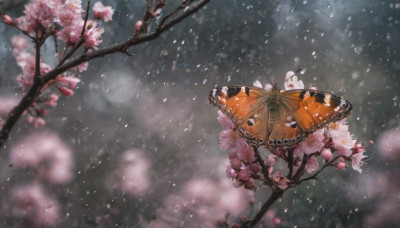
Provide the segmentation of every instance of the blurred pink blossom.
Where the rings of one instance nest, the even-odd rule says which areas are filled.
[[[151,164],[149,160],[145,157],[143,152],[137,149],[133,149],[123,153],[119,161],[119,166],[116,172],[116,177],[111,177],[114,183],[112,186],[113,188],[117,188],[126,193],[132,196],[139,196],[145,193],[150,187],[151,183],[149,175],[149,171]]]
[[[384,131],[380,137],[378,138],[377,145],[378,150],[382,157],[389,160],[400,161],[400,132],[399,127],[397,127],[392,129]]]
[[[18,103],[18,100],[14,97],[1,97],[0,95],[0,114],[6,114],[10,112]]]
[[[307,163],[305,169],[309,174],[310,174],[318,169],[319,165],[318,166],[318,161],[316,157],[317,156],[310,156],[312,157],[308,158]]]
[[[35,169],[37,175],[40,179],[44,179],[52,183],[58,183],[62,184],[71,180],[73,176],[73,151],[54,133],[36,133],[22,139],[11,148],[10,155],[10,162],[17,167],[24,168],[29,167]]]
[[[12,216],[23,219],[28,227],[40,227],[55,226],[59,222],[60,216],[60,207],[58,201],[55,199],[51,198],[47,192],[45,192],[41,185],[35,183],[18,186],[12,190],[9,204],[12,208],[11,212]]]
[[[216,227],[219,221],[224,220],[225,216],[229,213],[230,217],[237,217],[245,208],[248,203],[246,199],[246,193],[241,189],[232,188],[228,180],[227,180],[222,177],[218,181],[202,178],[193,179],[184,184],[182,190],[177,193],[169,195],[164,202],[164,207],[160,208],[156,211],[157,219],[147,224],[142,224],[143,227],[160,228],[185,227]]]
[[[108,21],[112,21],[112,19],[113,13],[114,13],[112,8],[110,7],[112,6],[105,6],[100,2],[96,2],[93,7],[94,14],[94,18],[103,20],[107,22]]]
[[[14,56],[17,56],[23,53],[29,52],[28,51],[31,47],[32,49],[32,43],[30,42],[25,38],[21,36],[13,36],[11,40],[11,44],[13,48],[13,52]]]

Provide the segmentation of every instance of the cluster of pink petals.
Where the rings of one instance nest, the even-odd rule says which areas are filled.
[[[58,0],[32,0],[26,5],[24,10],[25,16],[19,19],[20,25],[19,23],[20,28],[30,34],[33,34],[38,32],[40,33],[43,31],[48,31],[53,25],[56,13],[57,5],[61,2]]]
[[[22,185],[12,189],[11,194],[9,205],[12,205],[11,213],[14,217],[22,219],[25,221],[27,227],[41,227],[56,226],[60,219],[60,208],[59,204],[57,200],[50,197],[46,191],[42,187],[42,186],[36,183],[31,184]]]
[[[55,24],[61,25],[62,29],[56,33],[57,37],[67,45],[75,45],[81,38],[81,34],[84,23],[83,15],[82,2],[81,0],[31,0],[25,7],[24,16],[18,19],[18,25],[22,31],[23,30],[32,35],[35,33],[42,37],[46,33],[48,34],[56,28]],[[83,44],[84,48],[97,49],[97,46],[102,42],[101,35],[104,31],[104,29],[98,27],[96,22],[88,19],[84,36],[85,41]],[[108,6],[104,6],[98,2],[93,6],[95,17],[108,21],[112,21],[113,10]],[[13,24],[12,18],[7,15],[2,15],[4,21],[8,24]]]
[[[75,88],[80,81],[80,79],[76,78],[73,76],[62,76],[60,75],[58,76],[50,83],[54,84],[57,89],[65,96],[72,96],[74,93],[73,89]]]
[[[18,36],[14,36],[11,41],[13,48],[13,53],[16,59],[18,65],[22,70],[22,74],[17,76],[17,80],[24,91],[28,87],[33,84],[34,76],[35,76],[36,62],[35,56],[34,56],[28,52],[29,48],[32,46],[25,38]],[[45,74],[51,70],[50,66],[40,61],[40,68],[41,72],[40,73],[41,75]]]
[[[226,115],[219,111],[218,114],[218,121],[227,129],[220,133],[219,138],[219,144],[221,149],[226,150],[232,150],[229,155],[230,164],[227,168],[226,173],[227,177],[232,178],[235,182],[235,187],[246,186],[244,187],[250,189],[254,187],[254,181],[253,176],[260,172],[261,168],[257,162],[253,149],[249,144],[234,131],[234,124]]]
[[[16,145],[11,148],[10,155],[10,163],[19,168],[33,168],[39,179],[44,179],[51,183],[62,184],[69,182],[73,177],[73,152],[59,137],[59,136],[53,133],[36,133],[26,137],[16,143]]]
[[[86,48],[97,49],[97,45],[98,45],[102,42],[101,35],[104,31],[104,28],[101,28],[97,26],[97,23],[91,20],[88,20],[88,25],[85,32],[85,41],[82,45]]]
[[[119,162],[119,166],[116,172],[117,177],[113,178],[115,182],[113,187],[119,189],[125,193],[134,197],[140,196],[145,193],[151,187],[151,183],[149,175],[149,170],[151,166],[150,162],[144,155],[142,151],[136,149],[132,149],[123,153],[121,157]]]
[[[379,152],[382,157],[388,160],[396,161],[400,161],[400,131],[399,127],[395,127],[395,128],[388,130],[384,131],[380,137],[379,138],[377,143],[377,147]]]
[[[105,6],[100,2],[96,2],[93,7],[94,17],[96,19],[98,19],[103,20],[107,22],[108,21],[112,21],[112,17],[114,12],[113,11],[111,7],[112,6]]]

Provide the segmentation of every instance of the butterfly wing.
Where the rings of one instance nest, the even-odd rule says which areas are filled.
[[[304,132],[309,133],[313,132],[329,123],[345,118],[351,112],[352,106],[350,102],[342,98],[326,92],[308,89],[304,89],[302,90],[289,90],[282,93],[282,101],[284,105],[289,111],[293,117],[295,122]]]
[[[273,127],[268,139],[268,148],[285,147],[290,147],[295,145],[307,137],[307,132],[304,131],[300,126],[296,124],[296,120],[293,114],[293,110],[297,110],[295,109],[300,106],[294,102],[288,105],[282,102],[278,107],[276,114],[276,120],[272,123]]]
[[[260,88],[247,86],[226,86],[212,90],[209,96],[209,101],[216,106],[234,122],[237,132],[249,142],[249,143],[257,145],[263,145],[268,138],[268,116],[269,114],[267,104],[265,103],[270,93]]]

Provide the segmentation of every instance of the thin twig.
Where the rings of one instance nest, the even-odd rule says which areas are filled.
[[[267,166],[265,166],[264,160],[262,158],[259,152],[257,147],[254,145],[252,145],[254,152],[259,164],[260,164],[262,170],[263,176],[264,174],[265,181],[268,186],[272,187],[274,183],[273,182],[269,176],[269,172]]]
[[[293,149],[289,148],[288,150],[287,148],[287,152],[288,156],[287,159],[288,163],[288,167],[289,171],[287,177],[288,179],[292,179],[293,169]]]
[[[284,190],[278,189],[277,191],[273,191],[269,198],[268,199],[261,208],[259,212],[257,213],[253,219],[248,221],[244,224],[243,224],[242,228],[251,228],[258,224],[258,223],[262,218],[267,211],[274,202],[281,197],[284,192]]]
[[[309,180],[313,179],[316,179],[316,177],[321,171],[327,167],[332,165],[335,161],[341,157],[343,156],[338,156],[334,158],[330,161],[325,163],[324,166],[311,176],[300,180],[299,179],[298,184],[303,183],[301,182]]]

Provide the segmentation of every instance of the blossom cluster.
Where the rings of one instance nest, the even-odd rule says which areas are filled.
[[[350,133],[345,119],[328,124],[326,127],[317,130],[312,134],[308,138],[292,148],[293,152],[293,177],[301,166],[304,156],[307,155],[307,159],[305,167],[305,171],[312,174],[319,169],[318,157],[325,161],[324,166],[334,166],[341,171],[348,166],[347,163],[351,163],[353,168],[361,173],[361,167],[363,163],[365,148],[361,143],[356,141]],[[252,147],[242,138],[236,133],[234,123],[226,115],[219,111],[218,114],[218,120],[225,129],[219,133],[219,145],[221,149],[230,151],[229,155],[230,163],[227,168],[226,173],[227,177],[232,179],[236,187],[243,186],[249,189],[254,188],[254,179],[260,179],[261,173],[261,168],[255,155]],[[287,188],[290,181],[286,177],[281,175],[281,170],[274,171],[274,165],[280,158],[289,163],[286,149],[277,148],[275,149],[270,149],[271,154],[268,155],[264,161],[264,165],[268,168],[269,178],[275,182],[283,190]],[[285,90],[294,89],[304,89],[304,83],[296,76],[294,72],[287,72],[285,83]],[[273,89],[271,85],[267,84],[264,88],[267,90]],[[256,81],[253,86],[262,87],[260,82]]]
[[[55,197],[51,196],[44,186],[43,182],[50,184],[65,184],[72,180],[73,176],[73,152],[70,147],[65,144],[55,133],[45,133],[41,132],[30,135],[17,142],[10,150],[10,163],[17,169],[28,169],[33,171],[34,177],[32,182],[19,185],[10,190],[10,194],[9,205],[12,205],[11,216],[22,220],[30,227],[40,227],[55,226],[60,220],[60,206],[58,201]]]
[[[14,19],[7,15],[2,15],[4,22],[9,25],[17,27],[22,33],[36,42],[35,49],[50,36],[57,38],[54,42],[61,41],[64,45],[64,51],[55,54],[61,59],[69,46],[75,47],[82,39],[82,46],[87,49],[97,49],[97,46],[102,42],[101,35],[105,30],[99,27],[96,22],[89,19],[85,22],[83,15],[85,11],[82,7],[82,0],[31,0],[25,7],[23,16],[14,20]],[[11,41],[15,58],[18,65],[23,72],[17,76],[17,80],[22,89],[25,90],[34,84],[34,79],[51,71],[52,67],[36,57],[33,50],[33,45],[26,39],[20,36],[14,36]],[[88,63],[84,62],[78,66],[73,68],[52,80],[42,87],[41,93],[47,88],[51,86],[57,90],[64,96],[73,96],[76,85],[81,81],[75,76],[88,69]],[[45,116],[47,112],[43,105],[56,106],[59,95],[55,92],[43,94],[41,98],[36,100],[25,114],[28,114],[28,121],[34,124],[35,127],[43,126],[47,122],[41,117]],[[93,6],[94,18],[107,21],[112,21],[113,9],[98,2]],[[85,31],[82,38],[82,30],[86,23]],[[35,70],[38,66],[41,70]]]

